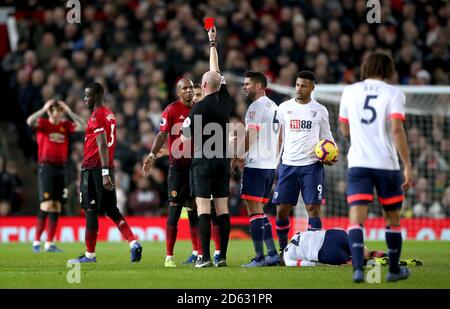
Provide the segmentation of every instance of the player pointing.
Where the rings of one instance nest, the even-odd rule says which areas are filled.
[[[409,277],[409,270],[405,267],[399,267],[399,261],[402,245],[402,237],[400,227],[400,211],[403,199],[403,191],[409,189],[411,182],[411,165],[403,122],[405,118],[405,94],[397,88],[386,83],[393,75],[395,70],[392,58],[382,53],[372,53],[362,65],[362,81],[346,87],[342,93],[339,116],[341,133],[345,136],[350,136],[351,144],[348,154],[348,172],[347,201],[350,207],[349,242],[353,260],[353,282],[364,282],[363,261],[363,250],[364,246],[363,231],[363,225],[368,213],[368,203],[373,202],[373,190],[375,186],[379,200],[383,207],[386,223],[386,240],[389,257],[389,271],[387,275],[387,281],[397,281]],[[404,168],[403,179],[400,170],[397,153],[400,155]]]

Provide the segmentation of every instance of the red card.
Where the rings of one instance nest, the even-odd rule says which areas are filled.
[[[214,28],[214,17],[206,17],[204,21],[204,27],[206,30],[210,30],[213,26]]]

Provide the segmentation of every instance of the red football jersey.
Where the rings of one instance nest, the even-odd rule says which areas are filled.
[[[188,116],[190,112],[191,108],[186,106],[179,100],[168,105],[162,114],[160,126],[160,131],[169,133],[168,140],[169,162],[172,165],[182,165],[186,166],[190,165],[191,161],[191,156],[187,154],[183,154],[184,146],[181,142],[180,137],[182,129],[182,125],[184,121]]]
[[[97,135],[104,133],[106,134],[109,157],[109,167],[114,168],[114,155],[116,144],[116,120],[112,111],[104,106],[100,106],[93,111],[88,121],[85,135],[84,152],[84,158],[82,164],[82,168],[87,169],[91,169],[102,168],[102,164],[100,159],[99,152],[96,140]]]
[[[76,124],[71,121],[62,121],[57,124],[53,124],[46,118],[39,118],[35,129],[37,133],[38,155],[38,163],[60,164],[64,164],[68,157],[68,147],[69,143],[68,136],[75,131]]]

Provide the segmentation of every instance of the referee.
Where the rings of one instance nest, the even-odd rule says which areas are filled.
[[[203,99],[194,105],[188,117],[183,124],[183,135],[182,140],[190,140],[193,135],[194,155],[192,162],[191,178],[193,195],[196,199],[199,221],[199,231],[203,254],[202,258],[197,261],[195,267],[209,267],[213,266],[210,256],[211,218],[211,196],[214,200],[218,220],[220,236],[220,253],[218,261],[215,261],[214,266],[219,267],[227,266],[226,255],[230,230],[230,220],[228,204],[230,169],[230,161],[226,155],[228,141],[226,127],[230,120],[231,106],[231,100],[223,77],[219,74],[218,57],[215,38],[217,33],[215,26],[208,31],[210,46],[210,70],[203,75],[201,84]]]

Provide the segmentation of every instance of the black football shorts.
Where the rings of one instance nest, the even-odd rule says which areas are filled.
[[[65,183],[65,172],[64,165],[39,164],[38,171],[38,184],[39,196],[40,202],[51,201],[63,201],[63,194]]]
[[[230,159],[202,159],[200,160],[193,160],[191,174],[191,180],[192,194],[194,197],[209,198],[212,196],[214,198],[221,198],[229,196],[230,165]]]
[[[80,203],[82,208],[86,210],[89,209],[93,209],[97,210],[101,214],[106,213],[108,209],[117,207],[117,200],[115,187],[112,191],[106,190],[103,186],[103,179],[101,173],[101,169],[87,169],[81,171],[80,190]],[[114,174],[112,170],[110,170],[110,176],[113,183],[114,183]]]

